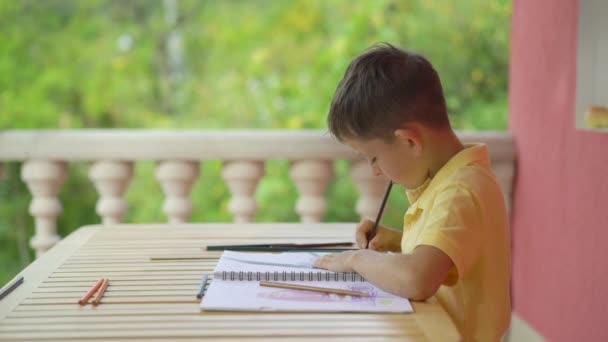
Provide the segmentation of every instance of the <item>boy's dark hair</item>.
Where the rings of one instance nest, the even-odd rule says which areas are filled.
[[[400,49],[389,44],[385,43],[375,45],[351,62],[338,86],[331,105],[327,121],[330,132],[340,141],[350,138],[366,140],[373,138],[379,138],[389,141],[393,139],[391,132],[401,127],[404,123],[417,122],[433,128],[444,128],[449,126],[445,100],[439,76],[429,61],[421,55]]]

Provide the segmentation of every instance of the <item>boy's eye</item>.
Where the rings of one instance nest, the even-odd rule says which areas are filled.
[[[375,164],[377,160],[377,158],[376,157],[372,157],[370,160],[371,165],[372,164]]]

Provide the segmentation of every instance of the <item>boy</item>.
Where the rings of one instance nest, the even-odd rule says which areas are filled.
[[[450,127],[440,79],[431,64],[422,56],[385,44],[377,45],[352,61],[337,89],[328,116],[328,127],[336,138],[367,158],[374,173],[405,187],[410,206],[405,214],[403,232],[379,225],[373,238],[369,242],[366,236],[373,226],[372,220],[362,220],[355,235],[360,250],[325,256],[315,261],[315,267],[341,272],[356,272],[386,291],[415,300],[424,300],[434,295],[451,317],[465,341],[498,341],[508,328],[510,320],[510,247],[506,209],[502,193],[491,170],[486,146],[480,143],[464,147]]]

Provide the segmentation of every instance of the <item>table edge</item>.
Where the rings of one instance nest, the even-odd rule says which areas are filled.
[[[47,278],[53,272],[71,255],[80,247],[91,238],[91,236],[101,228],[101,225],[90,225],[81,227],[70,234],[59,242],[47,252],[20,271],[9,283],[21,276],[25,277],[23,283],[0,301],[0,320],[5,319],[15,308],[20,303],[30,295],[35,288]]]

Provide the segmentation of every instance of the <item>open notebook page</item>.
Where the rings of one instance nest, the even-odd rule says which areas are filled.
[[[219,261],[214,272],[214,277],[203,298],[200,306],[204,310],[273,311],[359,312],[412,312],[413,308],[408,300],[383,291],[370,283],[358,277],[340,275],[339,277],[326,277],[329,271],[313,268],[311,263],[324,253],[303,252],[287,253],[249,253],[225,251]],[[271,276],[268,280],[322,287],[369,292],[369,297],[348,296],[298,290],[261,287],[257,278],[266,275]]]

